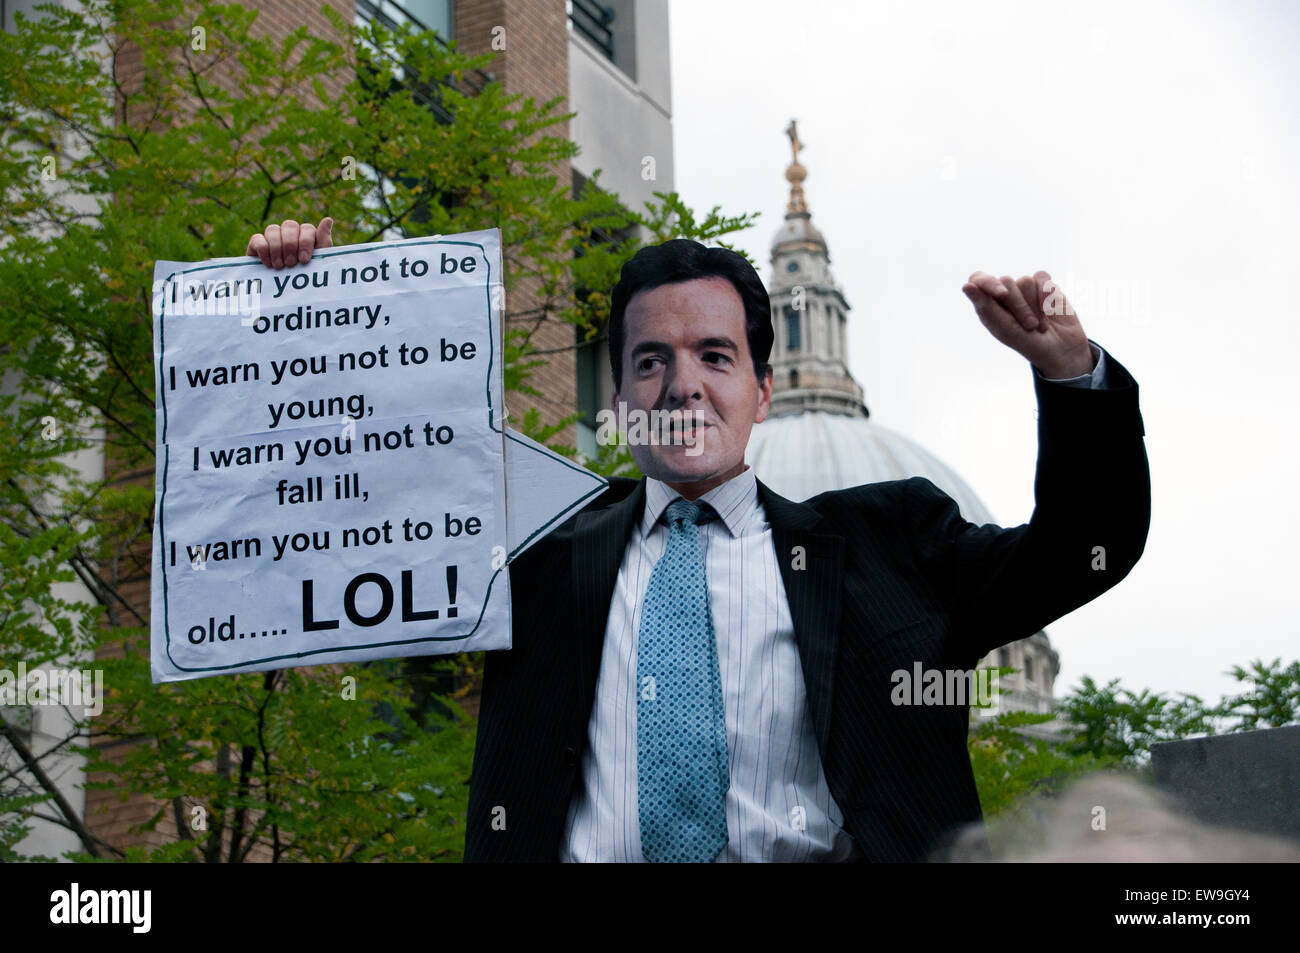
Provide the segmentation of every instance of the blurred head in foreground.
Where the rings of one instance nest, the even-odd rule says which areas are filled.
[[[1089,776],[1052,797],[1036,796],[1012,816],[995,816],[987,821],[987,835],[995,860],[1007,862],[1300,862],[1300,843],[1281,838],[1205,825],[1181,812],[1166,794],[1141,782],[1115,775],[1098,774]],[[950,845],[931,856],[933,861],[964,862],[987,859],[980,850],[983,833],[977,824],[960,832]]]

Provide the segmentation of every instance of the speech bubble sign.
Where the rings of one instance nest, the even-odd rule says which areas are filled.
[[[456,235],[317,250],[310,264],[274,271],[249,258],[156,263],[154,313],[158,453],[153,557],[152,670],[155,682],[321,663],[508,648],[512,642],[506,556],[512,552],[506,509],[501,345],[502,271],[498,229]]]

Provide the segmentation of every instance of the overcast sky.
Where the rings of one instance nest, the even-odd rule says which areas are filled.
[[[788,119],[798,118],[807,200],[849,304],[850,363],[874,419],[917,440],[960,472],[1005,526],[1030,516],[1037,437],[1029,366],[986,333],[959,287],[973,270],[1020,276],[1042,268],[1058,279],[1089,333],[1139,381],[1153,483],[1153,519],[1145,556],[1124,583],[1048,628],[1062,661],[1057,695],[1075,687],[1082,675],[1168,693],[1188,690],[1215,702],[1235,685],[1224,673],[1233,664],[1300,656],[1297,619],[1300,458],[1295,445],[1300,322],[1290,275],[1299,259],[1300,5],[1286,2],[895,3],[672,0],[671,19],[676,187],[696,210],[761,211],[760,223],[737,240],[769,275],[770,240],[785,211]]]

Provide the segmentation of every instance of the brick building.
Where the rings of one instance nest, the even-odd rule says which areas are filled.
[[[558,181],[572,181],[575,192],[599,168],[603,186],[637,209],[657,191],[673,190],[673,159],[668,42],[667,0],[570,0],[322,0],[346,19],[374,18],[389,26],[405,21],[433,29],[469,54],[495,52],[496,58],[480,81],[497,80],[507,92],[544,102],[560,95],[577,118],[551,131],[570,137],[581,149],[578,157],[555,168]],[[552,423],[577,411],[585,415],[571,436],[581,450],[595,455],[595,412],[609,400],[610,386],[603,340],[575,348],[574,326],[555,320],[534,334],[533,343],[548,353],[546,366],[533,370],[532,382],[542,394],[528,400],[512,394],[508,401],[511,418],[519,419],[531,403],[539,409],[543,423]],[[44,761],[60,791],[92,836],[121,849],[134,844],[155,846],[175,839],[175,821],[170,811],[153,834],[133,834],[130,829],[152,816],[161,806],[155,800],[131,797],[123,802],[114,791],[84,791],[82,758],[60,754]],[[311,32],[328,36],[334,29],[317,0],[248,0],[259,12],[255,29],[278,39],[304,24]],[[66,735],[67,720],[58,709],[37,709],[19,728],[33,754],[42,755]],[[80,846],[75,833],[51,823],[37,822],[20,848],[21,853],[55,855]],[[107,476],[112,482],[152,484],[153,472],[130,471],[102,453],[88,452],[72,461],[86,477]],[[150,557],[146,543],[140,572],[119,580],[119,591],[139,619],[148,619]],[[127,92],[140,83],[142,68],[138,58],[127,56],[117,62],[117,80]],[[5,0],[2,27],[12,30],[16,12],[36,17],[35,0]],[[528,307],[535,288],[526,284],[512,289],[506,317]],[[67,598],[88,600],[90,593],[78,584],[67,584]],[[141,121],[129,108],[121,118],[127,122]],[[249,859],[265,859],[255,851]]]

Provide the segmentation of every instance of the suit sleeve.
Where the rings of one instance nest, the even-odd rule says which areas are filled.
[[[1033,376],[1038,403],[1038,456],[1035,483],[1035,507],[1029,523],[1016,527],[978,526],[962,519],[955,502],[926,479],[907,480],[905,496],[917,564],[948,607],[956,653],[973,664],[996,647],[1026,637],[1111,588],[1130,572],[1144,549],[1150,522],[1150,480],[1136,381],[1120,363],[1107,354],[1105,387],[1094,389],[1074,387]]]

